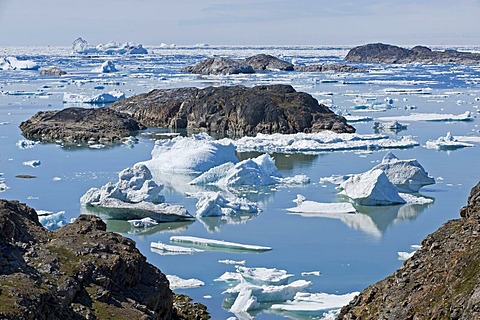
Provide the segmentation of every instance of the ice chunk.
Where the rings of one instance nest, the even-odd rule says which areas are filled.
[[[409,259],[410,258],[414,256],[412,255],[414,255],[416,251],[411,251],[413,252],[397,252],[398,256],[398,260],[404,261]]]
[[[433,199],[419,196],[416,196],[412,194],[404,193],[399,193],[400,196],[407,204],[412,205],[419,205],[430,204],[434,202]]]
[[[170,289],[174,290],[179,289],[187,289],[192,288],[199,287],[204,285],[204,282],[200,280],[196,279],[184,279],[174,275],[166,275],[167,278],[170,284]]]
[[[81,53],[85,51],[88,47],[88,42],[80,37],[76,39],[75,39],[73,43],[72,44],[72,51],[75,53]]]
[[[258,302],[277,302],[289,300],[293,299],[296,294],[301,291],[312,285],[312,282],[304,280],[297,280],[289,284],[283,285],[257,285],[246,282],[242,282],[237,285],[222,292],[222,294],[229,294],[238,297],[238,294],[244,290],[249,289],[256,298]]]
[[[91,96],[82,94],[68,93],[64,93],[63,100],[64,103],[76,103],[97,104],[101,104],[112,103],[121,100],[125,98],[125,94],[123,92],[115,91],[111,91],[107,93],[103,93]]]
[[[236,270],[241,276],[244,280],[252,284],[259,285],[283,285],[287,284],[289,279],[294,275],[292,274],[288,274],[286,270],[281,270],[274,268],[263,268],[265,267],[250,268],[242,266],[236,266]]]
[[[111,41],[105,44],[100,44],[95,47],[90,47],[87,42],[81,38],[77,38],[73,43],[73,52],[79,54],[107,54],[111,55],[116,54],[146,54],[149,52],[140,44],[136,44],[132,42],[126,42],[122,44],[118,44],[113,41]]]
[[[304,276],[320,276],[321,274],[321,272],[319,271],[312,271],[308,272],[301,272],[301,275]]]
[[[142,219],[138,219],[128,220],[128,221],[132,227],[139,228],[149,228],[158,225],[158,222],[153,219],[149,217],[147,217]]]
[[[392,152],[388,152],[383,158],[381,163],[375,166],[372,170],[379,169],[385,173],[390,181],[398,188],[399,192],[416,192],[424,186],[428,185],[435,184],[434,178],[429,176],[428,174],[418,161],[414,159],[404,160],[398,159]]]
[[[5,180],[3,177],[2,179],[3,173],[0,173],[0,192],[4,192],[9,189],[9,188],[5,182]]]
[[[227,264],[242,265],[245,265],[246,261],[247,260],[241,260],[239,261],[226,259],[225,260],[221,260],[217,261],[220,263]]]
[[[297,203],[297,207],[286,209],[291,212],[308,213],[355,213],[356,210],[351,203],[323,203],[312,201],[308,201],[305,197],[301,195],[297,195],[297,198],[293,202]]]
[[[152,159],[143,163],[156,175],[160,175],[162,171],[171,172],[181,172],[185,173],[204,172],[214,167],[227,162],[237,163],[238,160],[235,154],[235,148],[233,144],[229,143],[220,143],[212,138],[206,133],[192,135],[191,137],[176,137],[172,139],[156,140],[152,155]]]
[[[230,309],[230,312],[235,313],[239,313],[246,312],[253,309],[258,308],[259,304],[256,297],[254,296],[251,288],[245,286],[241,290],[238,295]]]
[[[192,254],[200,252],[203,252],[204,250],[199,249],[180,246],[171,245],[165,244],[161,242],[151,242],[150,246],[152,251],[158,253],[162,255],[173,255],[188,254]]]
[[[34,141],[25,139],[20,139],[16,144],[16,146],[20,149],[28,149],[33,148],[39,143],[38,141]]]
[[[193,196],[200,195],[200,199],[198,201],[196,205],[197,211],[196,213],[197,217],[210,217],[221,216],[226,215],[226,216],[240,213],[244,213],[255,214],[261,211],[256,203],[250,202],[244,198],[225,198],[218,192],[205,192],[200,194],[192,194]]]
[[[240,282],[242,278],[241,275],[236,272],[226,272],[223,274],[218,278],[214,279],[214,281],[235,282]]]
[[[380,122],[375,122],[373,128],[375,130],[389,131],[394,132],[398,132],[404,130],[406,130],[408,126],[407,124],[403,124],[399,122],[396,120],[394,120],[394,121],[382,123]]]
[[[111,73],[116,72],[118,71],[115,66],[113,62],[110,60],[106,60],[106,61],[102,63],[102,65],[98,67],[93,69],[92,72],[101,73]]]
[[[209,248],[220,248],[233,250],[256,251],[267,251],[272,250],[272,248],[263,246],[244,244],[237,243],[220,240],[216,240],[196,237],[188,236],[172,236],[169,241],[174,242],[185,243],[203,246]]]
[[[469,147],[474,147],[474,145],[470,143],[464,142],[462,142],[458,140],[449,132],[448,131],[445,137],[439,137],[438,139],[434,140],[428,140],[426,143],[426,148],[440,150],[455,150],[460,148]]]
[[[49,211],[41,210],[37,210],[38,217],[39,221],[46,229],[51,230],[55,230],[68,224],[64,216],[65,212],[66,211],[60,211],[56,213],[51,212]]]
[[[346,196],[360,205],[372,206],[381,205],[403,204],[407,202],[399,196],[397,187],[392,184],[385,173],[379,169],[373,169],[364,173],[353,176],[341,184],[340,184],[339,189],[341,190],[340,194]]]
[[[41,161],[39,160],[32,160],[28,161],[22,162],[23,165],[28,166],[34,167],[34,168],[39,166],[41,165]]]
[[[469,111],[467,111],[458,115],[448,114],[426,113],[413,113],[409,115],[405,116],[383,117],[378,118],[379,121],[389,122],[390,121],[405,121],[409,122],[414,121],[470,121],[474,120],[474,119]]]
[[[0,58],[0,70],[38,70],[40,66],[36,63],[32,61],[28,60],[18,60],[17,58],[13,57],[3,57],[5,58]]]
[[[131,215],[139,218],[150,217],[157,221],[167,221],[188,220],[193,218],[183,206],[176,205],[172,205],[164,203],[164,197],[159,194],[164,185],[159,185],[154,182],[150,171],[144,164],[136,164],[131,168],[127,168],[120,172],[118,182],[114,184],[110,182],[105,185],[100,189],[96,188],[92,188],[83,195],[80,200],[84,206],[88,206],[121,209],[132,209]]]
[[[340,308],[346,305],[356,297],[360,292],[354,292],[346,294],[340,295],[331,294],[323,293],[310,293],[300,292],[295,295],[294,299],[283,304],[274,304],[270,307],[273,309],[286,311],[299,312],[311,312],[327,310]]]

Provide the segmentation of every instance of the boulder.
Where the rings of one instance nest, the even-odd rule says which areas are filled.
[[[207,75],[212,74],[216,75],[239,74],[250,74],[255,72],[253,68],[247,64],[241,61],[223,57],[214,57],[216,58],[206,59],[195,65],[182,68],[181,71],[186,72],[191,72],[191,73]]]
[[[105,223],[98,217],[85,215],[81,215],[72,223],[55,231],[48,231],[41,226],[35,211],[24,204],[14,201],[0,200],[0,284],[0,318],[6,319],[188,319],[209,319],[204,306],[189,303],[183,299],[183,303],[174,304],[174,297],[166,277],[162,272],[148,262],[135,246],[135,242],[118,234],[107,232]],[[202,316],[199,318],[194,315],[196,307]]]
[[[347,72],[351,73],[362,72],[367,72],[367,70],[363,68],[357,67],[351,65],[334,63],[329,63],[331,64],[325,64],[303,65],[294,66],[294,71],[305,72]]]
[[[41,69],[40,72],[41,75],[61,76],[66,74],[68,73],[62,70],[57,67],[53,67],[49,69]]]
[[[225,133],[235,135],[252,135],[258,133],[291,133],[330,130],[341,133],[346,132],[350,133],[355,132],[355,128],[346,123],[346,119],[333,113],[327,106],[321,104],[309,94],[295,91],[291,85],[263,85],[250,88],[241,85],[233,86],[208,87],[203,89],[193,88],[156,89],[150,92],[128,98],[110,105],[111,109],[127,114],[146,126],[153,127],[165,127],[177,129],[201,130],[209,132]]]
[[[119,142],[121,138],[129,136],[140,130],[144,129],[145,127],[129,116],[106,108],[68,108],[60,110],[44,111],[39,112],[28,120],[21,123],[20,128],[25,138],[38,139],[45,141],[53,141],[60,140],[73,143],[95,140],[96,141],[100,140],[110,142]]]
[[[435,51],[423,46],[417,46],[411,49],[407,49],[392,45],[380,43],[375,43],[355,47],[350,50],[346,56],[345,60],[353,62],[380,63],[421,63],[444,64],[452,63],[459,64],[480,64],[480,53],[464,52],[453,50]]]
[[[282,60],[270,55],[264,54],[257,54],[257,55],[246,58],[245,61],[246,64],[251,66],[254,70],[273,70],[290,71],[294,71],[294,66],[290,63]]]
[[[472,189],[467,204],[460,212],[461,219],[451,220],[442,225],[439,229],[426,237],[422,242],[421,249],[415,252],[413,256],[404,262],[401,268],[383,280],[366,288],[346,306],[342,309],[337,319],[342,320],[360,319],[364,320],[385,319],[480,319],[480,254],[480,182]]]

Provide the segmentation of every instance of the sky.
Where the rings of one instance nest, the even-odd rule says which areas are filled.
[[[123,42],[130,41],[147,45],[171,44],[188,45],[203,43],[213,45],[358,45],[375,42],[381,42],[399,45],[480,45],[480,0],[359,0],[353,1],[327,0],[134,0],[0,0],[0,46],[56,45],[69,46],[76,38],[81,37],[94,45],[110,41]]]

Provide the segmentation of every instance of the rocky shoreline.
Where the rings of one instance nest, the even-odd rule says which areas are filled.
[[[17,201],[0,200],[0,318],[5,319],[150,319],[210,319],[206,307],[197,303],[191,303],[191,299],[185,296],[177,296],[170,290],[167,278],[161,271],[147,262],[145,258],[135,246],[135,242],[112,232],[106,232],[106,224],[96,216],[81,215],[72,223],[55,231],[48,231],[40,224],[35,210]]]

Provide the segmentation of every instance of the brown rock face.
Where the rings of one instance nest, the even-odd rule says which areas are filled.
[[[106,231],[106,224],[97,216],[80,216],[75,222],[53,232],[45,229],[40,225],[35,210],[15,201],[0,200],[0,319],[195,319],[181,316],[182,310],[176,311],[173,306],[173,295],[165,275],[152,265],[146,262],[146,258],[137,250],[133,241],[116,234]],[[203,317],[197,319],[208,319],[208,313],[202,308]],[[185,308],[192,309],[187,300]]]
[[[355,132],[354,128],[346,123],[345,118],[338,116],[307,93],[297,92],[289,85],[267,85],[250,88],[241,86],[208,87],[203,89],[193,88],[159,89],[114,103],[109,107],[115,110],[127,114],[148,127],[165,127],[183,129],[200,130],[237,135],[250,135],[258,133],[287,133],[308,132],[324,130],[332,130],[336,132]]]
[[[123,137],[131,135],[136,131],[144,129],[138,122],[124,114],[119,113],[107,108],[66,108],[66,109],[50,111],[41,111],[28,120],[21,123],[20,128],[24,137],[49,141],[61,140],[71,142],[85,142],[91,140],[102,140],[110,142],[118,141]]]
[[[416,252],[414,256],[405,262],[401,269],[385,279],[367,288],[347,306],[342,309],[338,319],[464,319],[480,319],[480,182],[472,190],[466,207],[462,208],[461,213],[462,218],[449,221],[422,241],[422,249]]]

